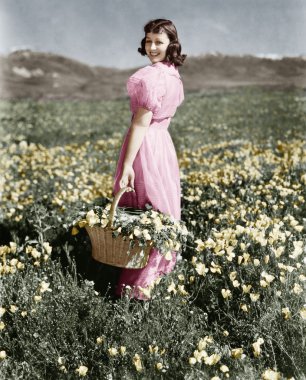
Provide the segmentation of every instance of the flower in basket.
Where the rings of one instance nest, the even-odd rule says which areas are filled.
[[[130,208],[118,207],[114,211],[112,223],[112,228],[109,224],[111,203],[109,203],[105,206],[89,205],[83,207],[73,222],[73,226],[77,225],[81,228],[86,226],[106,228],[112,230],[112,234],[115,239],[120,235],[125,239],[129,239],[129,249],[132,249],[136,243],[140,246],[148,246],[148,244],[157,249],[164,255],[166,259],[171,260],[173,251],[179,251],[185,246],[189,233],[184,222],[176,219],[169,215],[153,209],[152,206],[147,204],[144,210]]]

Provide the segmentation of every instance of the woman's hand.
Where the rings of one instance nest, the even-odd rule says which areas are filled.
[[[120,188],[126,187],[130,182],[130,186],[134,189],[134,183],[135,175],[134,170],[132,166],[128,164],[123,164],[123,168],[121,177],[119,182]]]

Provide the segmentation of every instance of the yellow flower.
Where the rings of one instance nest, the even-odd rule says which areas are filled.
[[[232,283],[234,287],[239,287],[240,283],[238,282],[240,281],[234,280]]]
[[[204,358],[204,360],[205,364],[209,365],[213,365],[220,361],[221,357],[219,354],[218,354],[215,353],[211,355]]]
[[[104,340],[105,339],[101,336],[97,337],[96,340],[97,344],[102,344]]]
[[[248,306],[245,304],[241,304],[240,307],[244,312],[248,312]]]
[[[133,358],[133,362],[137,371],[140,372],[143,370],[141,359],[139,354],[136,353]]]
[[[296,294],[299,294],[303,292],[303,288],[299,285],[300,284],[294,283],[294,287],[292,291],[293,292]]]
[[[249,293],[252,286],[253,285],[242,285],[243,293]]]
[[[196,263],[195,268],[196,272],[200,275],[205,276],[205,272],[206,274],[209,270],[210,269],[206,268],[205,264],[198,262],[200,263]]]
[[[288,307],[284,307],[283,309],[282,307],[282,313],[285,320],[287,320],[291,318],[291,313]]]
[[[195,359],[197,358],[191,357],[189,359],[189,364],[192,365],[196,364],[197,360]]]
[[[184,296],[190,294],[185,290],[184,285],[178,285],[178,290],[180,294]]]
[[[243,349],[241,348],[235,348],[231,350],[231,356],[236,359],[237,359],[241,358],[243,353]]]
[[[211,272],[216,273],[216,272],[221,274],[221,266],[219,265],[214,263],[214,261],[212,261],[211,266],[210,268]]]
[[[95,214],[94,210],[91,210],[87,212],[86,216],[86,220],[89,226],[94,226],[94,225],[99,223],[99,217]]]
[[[221,365],[220,368],[220,369],[223,373],[228,372],[229,372],[229,368],[225,365]]]
[[[44,241],[43,246],[47,254],[51,254],[52,250],[52,248],[49,243],[50,242],[45,242]]]
[[[261,338],[258,338],[256,342],[252,344],[253,348],[254,356],[257,357],[261,354],[261,347],[260,347],[264,342],[265,341]]]
[[[256,302],[260,297],[260,294],[258,293],[250,293],[250,297],[252,302]]]
[[[0,330],[3,330],[5,327],[5,325],[3,321],[0,321]]]
[[[42,297],[39,295],[35,295],[34,298],[35,302],[37,302],[41,301]]]
[[[204,250],[205,246],[204,242],[200,239],[195,240],[195,243],[197,243],[196,251],[200,252]]]
[[[2,307],[0,307],[0,316],[1,318],[2,314],[3,316],[6,311],[6,309]]]
[[[51,284],[44,281],[42,281],[40,285],[40,293],[42,293],[46,291],[52,292],[52,288],[51,290],[49,286]]]
[[[10,310],[13,314],[14,313],[18,310],[18,307],[14,305],[10,305]]]
[[[161,370],[163,368],[163,364],[159,362],[157,363],[156,364],[156,368],[157,370]]]
[[[79,376],[86,376],[88,369],[86,366],[81,365],[77,370],[76,368],[76,372],[80,373],[79,374]]]
[[[303,320],[304,319],[305,321],[306,317],[306,306],[303,306],[300,310],[299,312]]]
[[[111,346],[108,350],[109,355],[111,356],[115,356],[119,353],[118,352],[117,348],[112,347]]]
[[[231,281],[234,281],[236,279],[237,273],[236,271],[232,271],[231,273],[230,271],[229,277]]]
[[[265,380],[280,380],[281,378],[281,376],[279,372],[274,371],[270,369],[267,369],[262,375],[262,379]]]
[[[120,353],[123,355],[125,355],[126,351],[126,347],[124,346],[120,346]]]
[[[231,291],[228,289],[222,289],[221,291],[223,298],[226,298],[224,299],[231,297]]]
[[[167,252],[164,257],[165,257],[165,259],[169,261],[172,260],[172,252],[171,251],[167,251]]]
[[[73,226],[71,231],[71,235],[73,235],[73,236],[79,233],[79,230],[74,226]]]
[[[150,285],[146,287],[144,287],[138,286],[139,289],[146,297],[150,298],[151,296],[151,292],[154,286],[155,285]]]
[[[1,351],[0,352],[0,360],[4,360],[7,356],[6,353],[7,352],[3,350]]]

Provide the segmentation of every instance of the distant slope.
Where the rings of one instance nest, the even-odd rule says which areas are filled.
[[[138,68],[123,70],[114,68],[94,67],[70,58],[50,53],[36,52],[29,50],[20,50],[12,53],[7,56],[0,56],[0,98],[7,99],[31,98],[36,99],[81,99],[110,100],[127,96],[125,85],[127,78]],[[252,85],[281,87],[285,88],[294,87],[306,88],[306,59],[301,57],[291,58],[284,58],[277,60],[252,56],[235,56],[206,54],[198,57],[187,57],[186,62],[179,70],[184,84],[185,93]]]

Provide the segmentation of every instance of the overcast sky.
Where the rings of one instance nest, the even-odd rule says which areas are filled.
[[[155,18],[166,18],[172,20],[177,28],[183,52],[190,56],[216,52],[228,54],[272,54],[284,56],[306,56],[306,0],[101,0],[0,0],[0,54],[7,54],[17,48],[28,47],[34,50],[56,53],[80,60],[91,65],[122,68],[131,68],[149,63],[148,58],[140,55],[137,50],[144,35],[143,28],[148,21]]]

